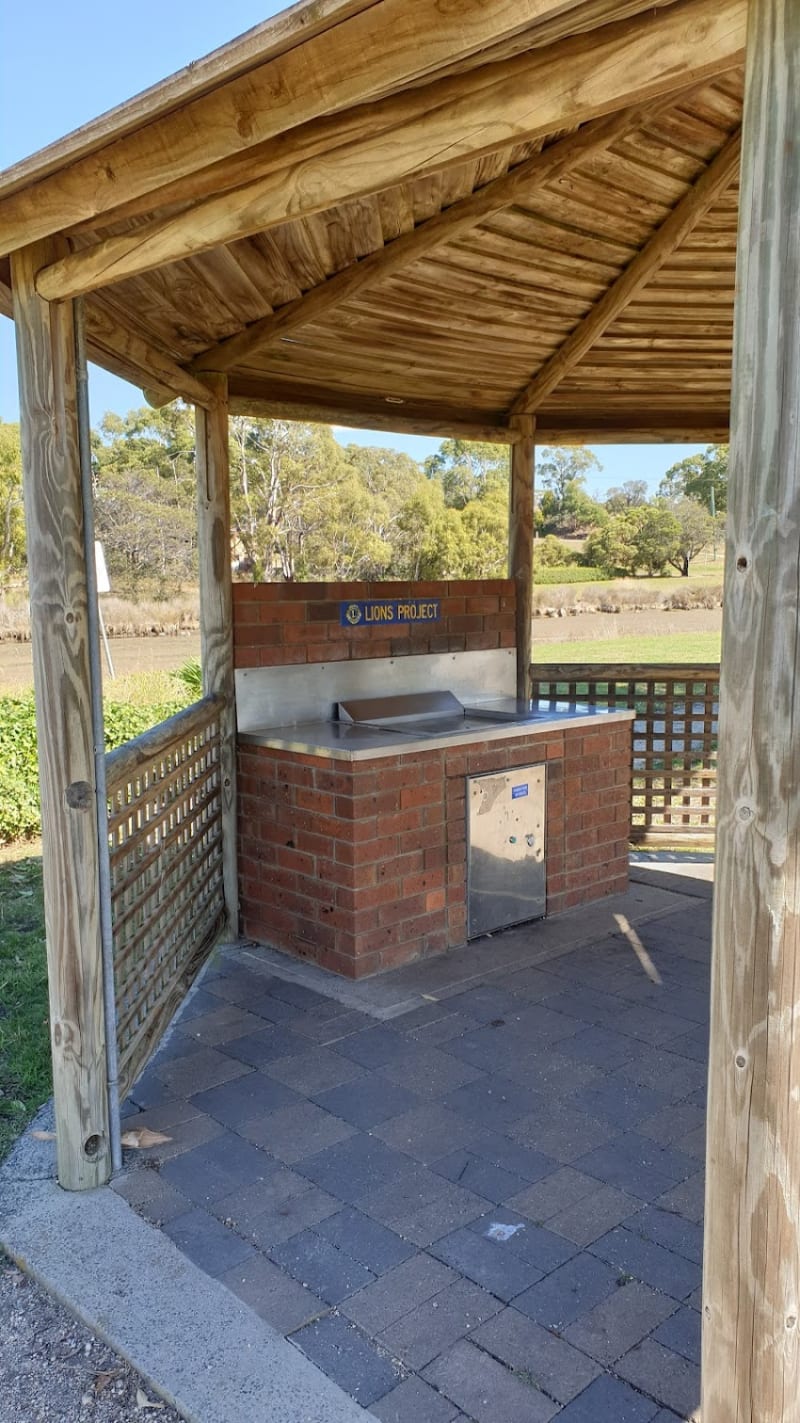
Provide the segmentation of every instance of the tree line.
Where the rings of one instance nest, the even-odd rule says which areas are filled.
[[[381,580],[501,577],[506,569],[508,512],[508,452],[505,446],[448,439],[422,464],[393,449],[339,444],[327,426],[234,417],[230,421],[232,556],[239,574],[257,579]],[[537,457],[537,564],[550,567],[581,562],[606,576],[664,572],[670,565],[685,575],[694,556],[711,541],[726,502],[727,446],[716,446],[671,467],[651,501],[645,481],[630,481],[597,502],[586,491],[587,476],[601,467],[594,452],[579,448],[544,448]],[[91,437],[96,532],[104,547],[113,586],[120,592],[155,591],[165,595],[197,577],[193,411],[179,403],[157,410],[142,408],[121,416],[107,413]],[[25,573],[25,544],[18,426],[0,422],[0,579],[6,582]]]

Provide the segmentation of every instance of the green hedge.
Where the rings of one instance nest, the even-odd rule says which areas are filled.
[[[0,843],[34,837],[41,833],[34,697],[32,693],[22,697],[0,697]],[[177,712],[186,704],[186,698],[178,693],[174,700],[144,706],[117,703],[109,699],[105,704],[106,749],[111,750]]]
[[[599,569],[570,565],[534,567],[534,585],[560,585],[580,583],[595,583],[607,581],[605,576]]]

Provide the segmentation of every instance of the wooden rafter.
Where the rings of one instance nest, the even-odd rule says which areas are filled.
[[[125,203],[251,149],[285,131],[356,104],[368,102],[444,64],[455,64],[548,18],[579,7],[580,0],[493,0],[492,5],[446,6],[439,0],[383,0],[314,35],[315,16],[304,21],[312,33],[300,43],[257,64],[258,49],[248,71],[148,123],[146,128],[121,136],[0,202],[0,252],[9,252],[24,243],[111,211]]]
[[[734,180],[738,172],[742,136],[736,131],[701,176],[629,265],[515,400],[511,408],[511,415],[535,412],[564,378],[571,372],[663,264],[675,251]]]
[[[553,180],[590,155],[605,148],[621,136],[639,126],[644,110],[630,107],[608,117],[590,122],[576,133],[560,141],[427,220],[419,226],[336,274],[301,297],[197,356],[187,367],[188,371],[227,371],[256,352],[262,352],[296,330],[322,318],[327,312],[371,286],[411,265],[443,243],[451,242],[489,216],[497,213],[529,193],[531,185]]]
[[[325,130],[312,123],[277,144],[275,170],[230,193],[199,202],[187,212],[147,223],[131,233],[109,237],[46,268],[37,278],[37,292],[51,300],[77,295],[274,226],[415,177],[429,175],[514,142],[533,139],[628,105],[641,103],[732,68],[742,62],[747,0],[681,0],[637,23],[621,23],[524,54],[504,63],[484,66],[351,112],[346,117],[349,140],[331,149],[325,147]]]

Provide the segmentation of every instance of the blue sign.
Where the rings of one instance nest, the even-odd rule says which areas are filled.
[[[528,796],[529,792],[529,788],[528,784],[524,783],[512,787],[512,799],[516,799]]]
[[[342,626],[356,627],[377,626],[388,626],[411,623],[427,623],[439,621],[441,617],[441,605],[439,599],[412,598],[407,600],[375,600],[342,602],[340,606],[340,622]]]

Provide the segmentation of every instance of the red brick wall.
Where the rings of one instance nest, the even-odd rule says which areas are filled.
[[[476,651],[514,646],[515,585],[511,579],[449,582],[299,583],[234,584],[233,591],[234,655],[237,669],[445,652]],[[442,620],[428,624],[346,627],[340,626],[340,602],[353,600],[433,598],[441,599]]]
[[[548,770],[547,831],[547,903],[548,915],[626,888],[630,785],[630,723],[582,727],[578,724],[556,732],[351,763],[248,746],[239,749],[240,865],[244,933],[355,979],[464,943],[466,930],[465,776],[547,761]]]

